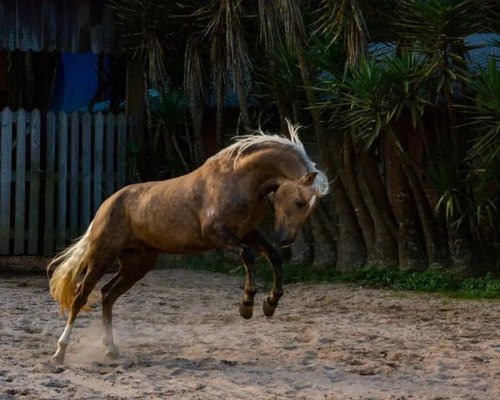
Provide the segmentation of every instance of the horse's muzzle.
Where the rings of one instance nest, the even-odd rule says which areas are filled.
[[[288,235],[283,229],[280,229],[275,232],[274,236],[275,238],[275,242],[279,247],[284,248],[288,247],[292,245],[296,237]]]

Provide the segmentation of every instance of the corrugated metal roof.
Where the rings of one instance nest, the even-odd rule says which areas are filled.
[[[498,64],[498,68],[500,68],[500,34],[492,33],[477,33],[467,36],[464,40],[467,52],[467,63],[469,71],[474,72],[481,68],[485,69],[491,60],[497,60]],[[370,43],[369,48],[370,53],[380,60],[395,53],[395,44],[391,43],[373,42],[375,43]]]
[[[106,0],[1,0],[0,5],[0,48],[12,51],[18,49],[24,51],[43,51],[88,52],[111,52],[113,48],[112,15],[110,10],[106,6]]]
[[[477,33],[479,34],[474,34],[467,37],[464,42],[467,49],[469,71],[477,71],[479,68],[486,69],[489,63],[492,59],[498,62],[500,61],[500,35],[493,33]],[[498,67],[500,68],[500,63],[498,63]]]

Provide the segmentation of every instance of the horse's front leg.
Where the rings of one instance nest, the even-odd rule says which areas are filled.
[[[266,316],[271,317],[274,313],[278,305],[279,300],[283,294],[282,260],[280,254],[262,235],[259,231],[254,231],[246,237],[246,242],[253,247],[259,249],[269,261],[273,270],[273,284],[270,295],[263,301],[263,311]]]
[[[254,273],[255,252],[250,248],[245,246],[240,255],[241,258],[245,267],[245,280],[244,293],[241,301],[239,307],[239,311],[241,316],[246,319],[250,319],[253,315],[254,297],[256,293],[255,279],[254,277],[255,271]]]
[[[278,305],[279,300],[283,295],[284,291],[283,290],[282,262],[279,253],[270,245],[270,250],[266,253],[266,257],[272,265],[273,271],[273,284],[271,292],[269,296],[264,300],[263,305],[263,311],[266,316],[269,317],[273,316],[276,309]]]
[[[250,319],[253,314],[254,297],[256,293],[256,290],[254,274],[254,265],[256,256],[254,250],[249,246],[241,241],[226,228],[213,229],[213,237],[219,246],[223,248],[239,255],[245,267],[245,283],[243,296],[239,306],[239,311],[241,316],[246,319]]]

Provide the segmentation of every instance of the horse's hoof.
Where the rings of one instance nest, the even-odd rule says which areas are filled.
[[[105,353],[105,356],[110,359],[114,360],[117,359],[120,355],[118,349],[115,347],[111,348],[108,348]]]
[[[267,297],[263,302],[263,311],[264,315],[268,317],[272,317],[274,315],[276,308],[276,306],[271,305],[268,300]]]
[[[248,319],[252,318],[253,312],[253,305],[246,305],[242,303],[240,303],[239,308],[240,315],[245,319]]]
[[[57,366],[63,364],[64,360],[64,355],[58,354],[56,353],[51,357],[49,361],[50,365],[55,366]]]

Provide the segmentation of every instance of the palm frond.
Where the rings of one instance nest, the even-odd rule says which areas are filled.
[[[307,36],[302,11],[302,6],[303,2],[300,0],[277,0],[279,16],[281,16],[280,20],[284,28],[286,38],[290,44],[297,43],[304,43]]]
[[[316,32],[323,36],[327,36],[331,37],[331,44],[340,40],[342,40],[347,56],[347,62],[351,65],[355,65],[361,57],[367,56],[368,50],[368,31],[359,1],[355,0],[322,0],[320,4],[319,16],[317,24]]]
[[[197,102],[204,98],[205,90],[206,75],[204,58],[202,54],[202,47],[201,38],[193,33],[187,40],[184,58],[184,88]]]
[[[171,17],[174,13],[175,3],[158,0],[111,0],[108,6],[113,10],[115,22],[123,33],[122,44],[126,49],[131,51],[142,59],[152,86],[158,88],[167,78],[166,60],[169,52],[175,48],[175,37],[178,31],[174,28],[175,22]]]
[[[476,169],[487,169],[492,168],[500,162],[500,72],[498,71],[496,62],[492,60],[487,69],[479,71],[478,76],[469,80],[468,85],[472,92],[470,97],[471,103],[458,107],[463,111],[467,118],[466,126],[472,129],[476,134],[476,138],[473,140],[472,145],[467,154],[467,158]]]
[[[268,53],[273,54],[279,45],[280,36],[279,21],[280,21],[279,10],[276,2],[272,2],[267,0],[258,0],[259,25],[260,31],[259,36],[264,45],[264,47]]]
[[[170,130],[184,126],[186,113],[189,108],[189,102],[184,93],[176,89],[170,88],[165,88],[159,92],[159,97],[152,107],[152,122],[159,127]]]

